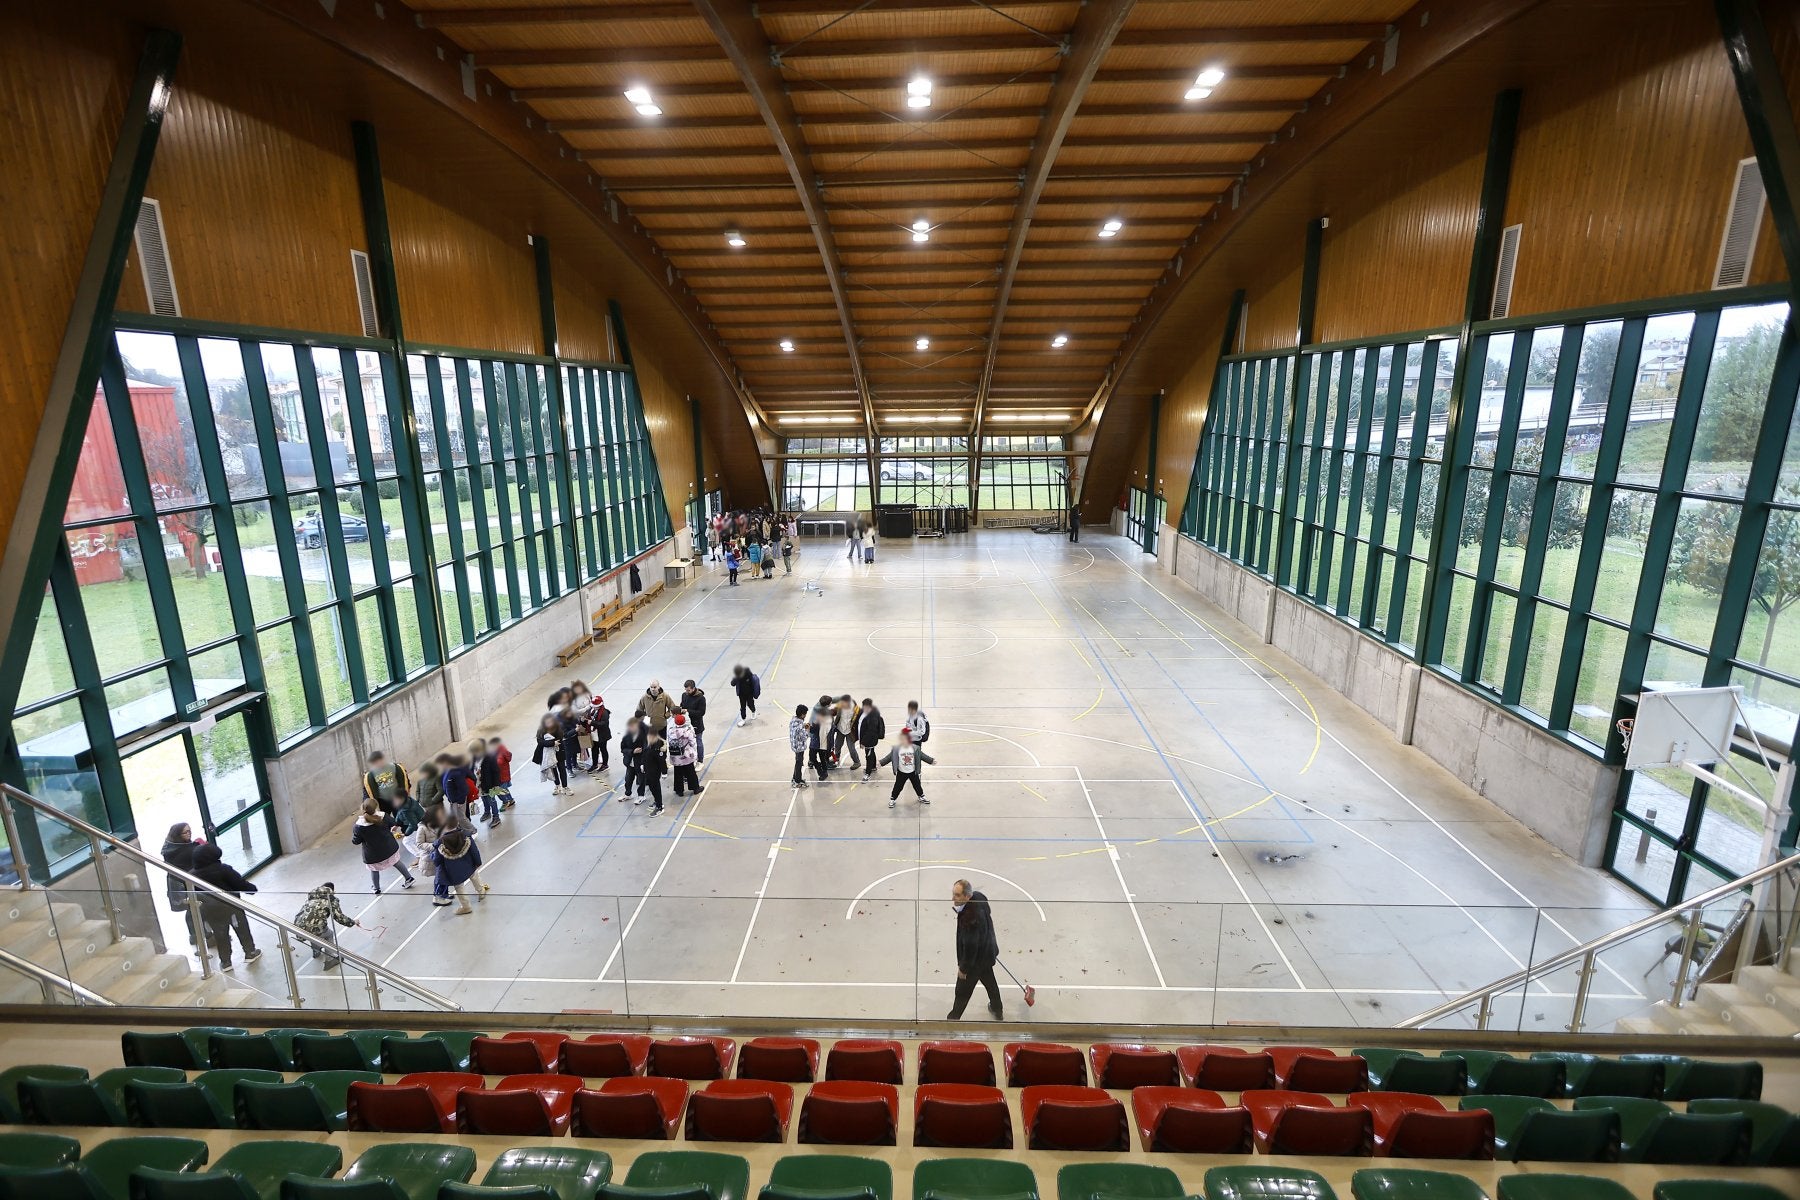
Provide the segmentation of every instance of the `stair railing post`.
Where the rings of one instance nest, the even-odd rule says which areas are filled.
[[[1583,1028],[1586,1008],[1597,963],[1597,950],[1589,950],[1582,956],[1578,985],[1573,1005],[1571,1021],[1567,1030],[1572,1033],[1580,1033]]]
[[[203,979],[210,979],[212,975],[211,959],[207,945],[206,930],[202,920],[199,898],[190,888],[187,901],[188,917],[193,934]]]
[[[118,910],[113,901],[103,844],[98,837],[90,834],[88,839],[102,905],[108,921],[112,944],[121,942],[121,935]]]
[[[366,987],[369,995],[371,1009],[377,1011],[381,1010],[380,991],[375,971],[371,969],[365,972]]]
[[[296,1009],[304,1006],[304,999],[300,991],[292,944],[288,930],[278,926],[278,944],[291,1002]]]
[[[1671,1007],[1680,1008],[1684,1005],[1684,997],[1692,963],[1692,955],[1702,927],[1703,910],[1696,906],[1690,913],[1687,921],[1681,949],[1681,956],[1671,998]]]
[[[1477,1016],[1477,1030],[1486,1031],[1489,1027],[1492,1011],[1493,996],[1491,992],[1484,992],[1481,996]]]
[[[1797,888],[1794,898],[1790,901],[1792,909],[1785,934],[1780,947],[1776,965],[1783,973],[1788,970],[1792,957],[1794,942],[1800,935],[1800,888]]]
[[[13,869],[18,878],[18,888],[24,892],[35,888],[23,856],[23,848],[20,840],[12,801],[9,796],[0,795],[0,822],[3,822],[5,835],[13,857]]]

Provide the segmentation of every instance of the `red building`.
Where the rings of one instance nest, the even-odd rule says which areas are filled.
[[[128,386],[133,415],[143,450],[152,491],[159,503],[193,496],[190,440],[179,418],[175,390],[170,386],[131,381]],[[110,416],[103,394],[97,392],[85,435],[65,518],[70,525],[112,516],[126,518],[131,513]],[[78,580],[83,586],[122,579],[121,542],[135,538],[135,528],[128,519],[114,523],[90,525],[67,534]],[[191,564],[199,550],[199,539],[184,526],[175,531]],[[144,548],[145,553],[161,553],[161,547]]]

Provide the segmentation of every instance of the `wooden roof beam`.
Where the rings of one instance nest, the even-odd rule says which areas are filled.
[[[899,45],[893,38],[837,39],[814,37],[772,50],[779,63],[800,58],[845,58],[890,56],[895,54],[992,53],[1012,51],[1062,53],[1064,44],[1029,29],[1001,33],[940,36],[908,39]],[[1197,45],[1332,42],[1369,42],[1387,36],[1387,24],[1342,22],[1283,25],[1253,25],[1120,31],[1113,40],[1114,45],[1163,47]],[[1072,57],[1074,43],[1066,40]]]

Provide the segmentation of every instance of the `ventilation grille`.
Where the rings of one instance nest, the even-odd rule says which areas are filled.
[[[144,279],[145,288],[151,312],[160,316],[177,317],[181,315],[178,297],[170,266],[159,202],[145,197],[141,202],[136,224],[134,241]]]
[[[1743,286],[1748,281],[1766,203],[1764,185],[1754,157],[1742,160],[1738,165],[1713,283],[1714,289]]]
[[[372,338],[381,336],[369,257],[364,251],[352,250],[351,255],[354,280],[363,335]]]
[[[1519,223],[1503,229],[1490,312],[1490,318],[1498,319],[1509,315],[1522,228]]]

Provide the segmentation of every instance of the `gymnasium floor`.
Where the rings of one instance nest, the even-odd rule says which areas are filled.
[[[808,539],[792,577],[725,587],[722,571],[697,580],[574,665],[498,706],[489,726],[515,747],[518,808],[481,841],[493,894],[469,917],[430,907],[428,887],[372,898],[347,831],[261,872],[262,902],[280,912],[311,884],[330,877],[368,930],[344,930],[344,943],[476,1009],[937,1020],[948,1010],[955,973],[950,884],[966,876],[992,900],[1004,964],[1037,990],[1033,1009],[1002,974],[1008,1020],[1385,1025],[1649,911],[1623,887],[1566,859],[1167,575],[1125,539],[1090,531],[1080,545],[1027,532],[989,531],[941,541],[882,544],[874,566],[845,561],[840,542]],[[618,768],[554,799],[529,764],[530,736],[551,686],[580,674],[610,703],[617,731],[650,678],[674,692],[691,676],[710,694],[704,797],[675,802],[660,819],[607,793]],[[915,698],[933,720],[924,809],[907,793],[890,812],[886,768],[867,784],[847,768],[805,791],[789,788],[788,716],[823,693],[874,697],[893,732]],[[1652,939],[1603,960],[1589,1022],[1644,1008]],[[1569,987],[1550,986],[1501,1017],[1555,1031],[1568,1018]],[[738,728],[727,677],[742,662],[764,678],[760,719]],[[306,966],[312,1002],[366,1006],[360,985]],[[282,967],[271,954],[238,977],[279,994]],[[987,1019],[979,991],[967,1017]]]

